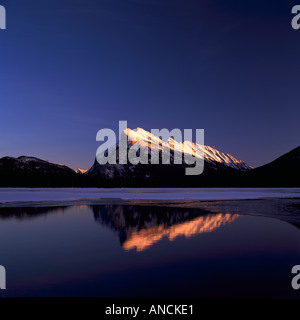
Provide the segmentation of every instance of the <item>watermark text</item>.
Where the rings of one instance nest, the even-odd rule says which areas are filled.
[[[296,274],[293,278],[291,284],[293,289],[295,290],[299,290],[300,288],[300,265],[295,265],[292,269],[292,274]]]
[[[5,268],[1,265],[0,266],[0,289],[4,290],[5,288],[6,290],[6,272]]]
[[[293,29],[296,30],[300,29],[300,5],[295,5],[292,9],[292,14],[296,14],[295,15],[292,20],[291,23]]]
[[[151,164],[155,165],[160,164],[167,165],[171,164],[171,158],[173,158],[172,164],[183,164],[183,160],[186,165],[185,172],[186,175],[200,175],[204,169],[204,129],[196,129],[196,142],[192,143],[193,137],[193,129],[184,129],[183,132],[177,128],[170,131],[167,129],[151,129],[151,133],[144,131],[143,129],[133,130],[127,128],[127,121],[119,121],[119,142],[117,148],[117,136],[113,130],[107,128],[99,130],[96,137],[96,141],[101,141],[104,143],[97,149],[96,158],[100,165],[109,164],[117,164],[117,159],[119,164],[126,164],[129,162],[134,165],[143,164]]]
[[[6,10],[4,6],[0,5],[0,29],[6,29]]]

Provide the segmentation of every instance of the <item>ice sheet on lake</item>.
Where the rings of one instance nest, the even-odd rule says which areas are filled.
[[[0,205],[4,205],[21,202],[61,201],[74,201],[84,199],[96,200],[107,199],[138,200],[199,200],[203,201],[208,200],[232,200],[249,199],[272,198],[300,198],[300,188],[192,188],[116,188],[112,189],[98,188],[11,188],[0,188]]]

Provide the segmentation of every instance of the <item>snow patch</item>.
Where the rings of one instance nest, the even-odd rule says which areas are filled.
[[[9,203],[16,202],[54,201],[70,201],[84,199],[96,200],[107,199],[140,200],[199,200],[203,201],[208,200],[229,200],[248,199],[271,198],[300,198],[300,188],[193,188],[117,188],[113,189],[99,188],[13,188],[0,188],[0,204],[5,205]]]

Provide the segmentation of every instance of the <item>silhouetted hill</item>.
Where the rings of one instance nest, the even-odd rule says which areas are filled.
[[[300,187],[300,146],[269,163],[260,167],[250,170],[242,174],[239,180],[239,185],[243,186],[254,187]]]
[[[300,147],[298,147],[266,165],[246,171],[227,165],[223,162],[205,159],[204,166],[204,172],[198,176],[189,176],[185,175],[185,165],[169,164],[171,165],[162,165],[140,164],[135,166],[130,164],[124,165],[117,164],[113,165],[106,164],[102,166],[96,161],[90,170],[85,173],[78,173],[66,166],[52,163],[47,161],[31,157],[20,157],[18,158],[6,157],[0,159],[0,187],[300,187]]]
[[[0,186],[3,187],[71,187],[79,183],[77,174],[71,169],[66,166],[51,163],[47,161],[32,157],[27,157],[23,156],[18,158],[6,157],[0,159]]]

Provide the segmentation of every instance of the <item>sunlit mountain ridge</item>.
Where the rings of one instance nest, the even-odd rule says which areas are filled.
[[[248,165],[242,160],[238,160],[230,154],[221,152],[214,147],[209,146],[205,145],[200,145],[194,142],[186,140],[181,142],[182,141],[177,141],[171,137],[166,141],[164,141],[159,137],[139,127],[134,130],[127,128],[124,132],[127,137],[128,137],[128,141],[135,144],[139,144],[141,148],[156,149],[163,151],[168,152],[168,148],[179,155],[179,156],[185,153],[192,155],[199,158],[203,158],[203,155],[206,161],[213,162],[213,161],[221,163],[236,169],[244,171],[251,169],[252,167]]]
[[[148,248],[164,238],[166,238],[172,241],[179,237],[184,237],[188,238],[197,235],[214,231],[227,224],[231,223],[239,217],[239,214],[215,213],[210,213],[208,210],[188,208],[162,207],[139,206],[103,205],[96,205],[92,207],[94,214],[95,220],[101,224],[111,229],[118,234],[122,247],[126,250],[130,250],[134,249],[138,251],[142,251]]]
[[[144,230],[133,232],[128,240],[123,243],[123,248],[126,250],[136,249],[138,251],[142,251],[146,249],[162,239],[166,237],[171,241],[178,237],[183,236],[188,238],[192,236],[214,231],[224,225],[229,224],[240,216],[236,214],[216,214],[197,218],[191,221],[189,221],[172,226],[159,225],[159,226]]]

